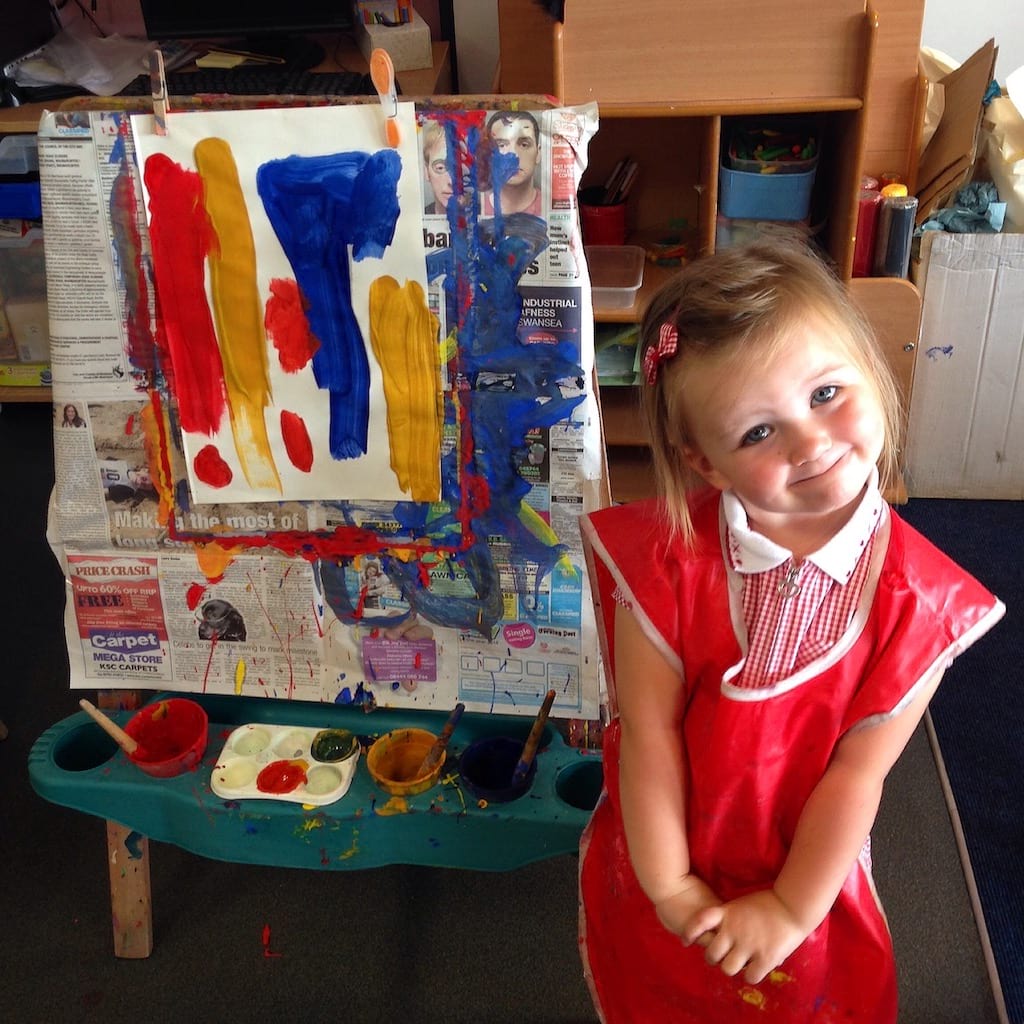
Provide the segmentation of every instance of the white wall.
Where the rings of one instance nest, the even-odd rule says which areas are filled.
[[[1024,64],[1024,3],[1020,0],[972,0],[971,4],[960,0],[926,0],[922,34],[922,44],[944,52],[959,62],[966,60],[976,49],[990,38],[994,38],[999,51],[995,71],[996,80],[1004,86],[1008,74]]]

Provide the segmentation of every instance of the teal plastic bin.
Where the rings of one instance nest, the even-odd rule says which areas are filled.
[[[809,214],[811,198],[816,172],[816,166],[803,173],[759,173],[737,170],[722,166],[719,175],[719,212],[727,217],[737,219],[796,221],[804,220]]]

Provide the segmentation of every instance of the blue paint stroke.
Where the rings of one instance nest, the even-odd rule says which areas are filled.
[[[532,485],[519,472],[528,432],[570,420],[586,395],[577,337],[557,339],[553,344],[523,344],[518,331],[522,309],[519,282],[549,244],[545,220],[527,213],[501,214],[499,202],[494,218],[478,218],[481,172],[477,162],[465,177],[456,163],[459,141],[448,123],[448,159],[456,194],[447,209],[451,248],[427,255],[428,278],[444,278],[446,322],[453,327],[458,348],[451,368],[456,394],[445,395],[445,425],[454,432],[459,402],[466,412],[464,428],[472,432],[472,453],[466,465],[458,445],[449,446],[441,455],[442,501],[430,504],[399,503],[392,508],[402,538],[461,549],[448,555],[449,566],[470,584],[473,596],[453,596],[446,586],[439,595],[423,583],[418,565],[383,555],[382,568],[412,610],[433,624],[473,630],[491,640],[504,612],[499,573],[486,538],[500,536],[508,541],[507,556],[517,592],[526,593],[533,578],[535,596],[543,580],[566,550],[563,544],[548,545],[524,526],[519,513]],[[339,619],[350,624],[357,622],[358,595],[342,562],[320,561],[316,567],[325,600]],[[492,159],[488,182],[497,192],[519,165],[514,154],[495,154]],[[465,493],[486,495],[469,509],[468,534],[459,512]],[[478,138],[476,129],[467,129],[468,151],[476,155]],[[405,612],[373,623],[385,628],[409,617]],[[349,525],[359,525],[356,515],[350,517],[343,504],[340,512]]]
[[[954,349],[951,344],[946,346],[932,346],[925,350],[925,355],[933,361],[938,361],[940,356],[948,358],[952,356]]]
[[[350,152],[314,157],[292,156],[261,165],[256,174],[257,190],[305,300],[308,326],[321,345],[311,361],[317,386],[329,392],[329,449],[334,460],[356,458],[366,453],[369,410],[369,368],[365,345],[352,305],[349,246],[354,260],[380,257],[392,241],[400,210],[397,192],[402,163],[396,151],[388,149],[373,154]]]
[[[347,706],[361,707],[365,710],[372,710],[376,705],[376,699],[373,693],[360,681],[354,693],[349,687],[343,687],[335,697],[334,703],[338,705]]]
[[[143,859],[144,853],[142,846],[145,837],[137,831],[131,831],[124,840],[124,845],[128,853],[130,859],[135,860]]]

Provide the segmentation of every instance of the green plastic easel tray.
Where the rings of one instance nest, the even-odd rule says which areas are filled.
[[[580,835],[601,788],[600,753],[570,748],[549,722],[537,758],[536,776],[526,795],[504,804],[478,802],[461,781],[457,765],[461,751],[478,737],[508,736],[524,741],[533,721],[528,718],[465,713],[448,743],[448,758],[437,784],[419,796],[391,797],[373,782],[361,757],[346,795],[326,806],[309,806],[277,799],[241,800],[221,798],[211,789],[211,774],[227,738],[240,724],[256,722],[351,730],[364,750],[378,737],[396,728],[417,728],[440,734],[447,715],[428,711],[377,710],[367,713],[358,708],[229,696],[188,695],[205,709],[210,720],[207,751],[197,768],[166,780],[146,776],[83,711],[52,725],[35,743],[29,757],[30,782],[38,794],[49,801],[122,824],[154,840],[169,842],[202,856],[233,862],[319,869],[361,869],[398,863],[502,871],[577,850]],[[113,712],[110,716],[122,726],[134,712]],[[158,694],[153,701],[174,695]]]

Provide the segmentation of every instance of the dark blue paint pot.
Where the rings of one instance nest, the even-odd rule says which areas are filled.
[[[537,761],[535,756],[523,780],[516,785],[512,786],[512,776],[524,749],[524,741],[506,737],[482,737],[469,745],[462,753],[459,763],[460,776],[467,789],[478,799],[496,803],[508,802],[523,796],[529,789],[536,774]]]

